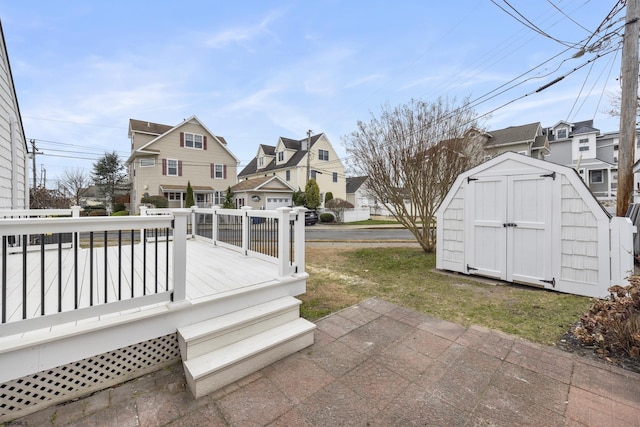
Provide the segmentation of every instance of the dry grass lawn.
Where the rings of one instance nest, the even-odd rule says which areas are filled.
[[[558,293],[530,287],[511,285],[493,285],[471,280],[461,275],[447,275],[435,271],[435,255],[424,253],[421,249],[407,248],[382,248],[350,249],[306,247],[307,270],[310,275],[307,285],[307,293],[303,296],[302,314],[306,319],[314,320],[375,296],[408,308],[467,326],[474,324],[503,331],[541,344],[554,344],[589,307],[590,298]]]

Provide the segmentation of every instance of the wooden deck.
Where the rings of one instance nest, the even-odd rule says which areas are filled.
[[[167,252],[166,241],[158,242],[158,262],[155,261],[156,245],[146,244],[146,267],[143,261],[145,250],[140,242],[134,245],[132,258],[131,245],[123,245],[119,257],[118,246],[109,246],[106,254],[107,262],[106,271],[107,285],[105,289],[105,248],[93,248],[93,266],[90,262],[91,251],[85,247],[77,250],[78,304],[80,308],[94,306],[111,302],[171,291],[173,287],[171,270],[167,275]],[[277,283],[278,265],[262,259],[252,257],[196,239],[189,239],[187,243],[186,270],[186,298],[193,301],[260,284]],[[73,248],[62,248],[60,260],[57,249],[45,251],[44,281],[42,280],[41,255],[39,251],[27,253],[26,299],[27,303],[26,315],[27,319],[42,316],[41,288],[45,288],[44,311],[46,315],[74,310],[75,304],[75,254]],[[23,253],[7,254],[7,323],[23,320]],[[169,270],[171,265],[173,243],[168,244]]]

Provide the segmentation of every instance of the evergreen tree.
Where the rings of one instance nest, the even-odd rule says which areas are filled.
[[[317,209],[320,204],[320,194],[319,187],[315,179],[310,179],[307,183],[305,188],[306,206],[309,209]]]
[[[232,209],[236,206],[234,206],[233,198],[233,194],[230,187],[228,187],[228,188],[225,195],[225,199],[222,207],[226,209]]]
[[[185,207],[190,208],[195,205],[194,196],[193,190],[191,186],[190,181],[188,181],[186,193],[186,196]]]

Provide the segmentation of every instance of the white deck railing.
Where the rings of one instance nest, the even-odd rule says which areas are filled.
[[[281,208],[275,211],[260,211],[194,207],[190,209],[142,209],[141,216],[101,217],[78,217],[79,209],[69,210],[0,211],[0,248],[2,260],[0,276],[0,336],[12,333],[108,314],[165,301],[186,300],[187,237],[208,240],[213,245],[233,250],[250,257],[258,257],[277,264],[277,279],[304,272],[304,209]],[[72,235],[71,241],[63,247],[61,235]],[[53,236],[54,243],[45,246],[44,236]],[[41,243],[34,246],[20,245],[34,240]],[[15,242],[11,249],[9,241]]]

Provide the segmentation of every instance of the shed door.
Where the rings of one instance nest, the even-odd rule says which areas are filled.
[[[538,175],[513,176],[508,178],[507,201],[507,240],[507,281],[537,284],[542,284],[545,278],[550,278],[551,256],[551,222],[552,178]]]
[[[490,177],[469,181],[469,188],[471,189],[465,197],[472,208],[466,210],[472,217],[470,222],[472,226],[469,238],[471,252],[468,258],[468,264],[469,272],[499,279],[506,280],[506,229],[504,225],[506,221],[506,177]]]
[[[551,201],[552,179],[538,174],[530,175],[489,177],[469,181],[467,197],[471,207],[468,211],[471,216],[469,235],[468,272],[508,281],[543,285],[542,281],[550,274],[551,260]]]

